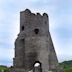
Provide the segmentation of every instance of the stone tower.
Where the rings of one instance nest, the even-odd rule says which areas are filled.
[[[40,15],[38,12],[37,14],[31,13],[31,11],[27,9],[24,11],[20,12],[20,33],[19,33],[17,38],[15,42],[15,58],[13,60],[13,67],[12,72],[46,72],[50,71],[55,72],[59,72],[58,67],[58,62],[56,54],[54,48],[53,44],[49,30],[49,21],[48,16],[45,12],[43,15]],[[35,66],[35,64],[40,64],[37,66]]]

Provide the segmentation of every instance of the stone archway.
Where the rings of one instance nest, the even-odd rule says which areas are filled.
[[[36,60],[33,66],[34,68],[33,67],[33,72],[42,72],[42,66],[41,62],[37,61]]]

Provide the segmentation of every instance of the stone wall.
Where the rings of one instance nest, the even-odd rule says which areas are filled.
[[[15,42],[15,56],[14,61],[13,65],[14,63],[14,68],[12,69],[13,71],[11,72],[27,72],[31,71],[36,72],[49,72],[53,71],[55,72],[59,72],[58,67],[58,62],[56,54],[54,48],[53,44],[49,30],[49,21],[48,16],[45,12],[42,16],[40,13],[34,14],[33,12],[32,14],[30,10],[26,9],[25,11],[20,12],[20,33],[19,33],[17,38]],[[41,69],[40,67],[36,68],[36,66],[34,69],[34,63],[36,62],[40,62],[41,64]]]

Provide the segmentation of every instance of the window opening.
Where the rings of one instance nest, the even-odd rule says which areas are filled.
[[[35,34],[38,34],[39,33],[39,29],[34,29]]]
[[[24,26],[22,26],[22,32],[24,30]]]

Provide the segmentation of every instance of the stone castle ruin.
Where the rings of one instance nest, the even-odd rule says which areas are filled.
[[[63,72],[61,71],[60,70],[58,64],[57,56],[56,55],[53,44],[49,30],[49,19],[47,14],[45,13],[42,15],[39,14],[41,13],[36,13],[38,14],[31,13],[31,11],[27,9],[24,11],[20,12],[20,33],[19,33],[17,38],[15,42],[15,56],[13,60],[13,67],[11,71],[12,72]]]

